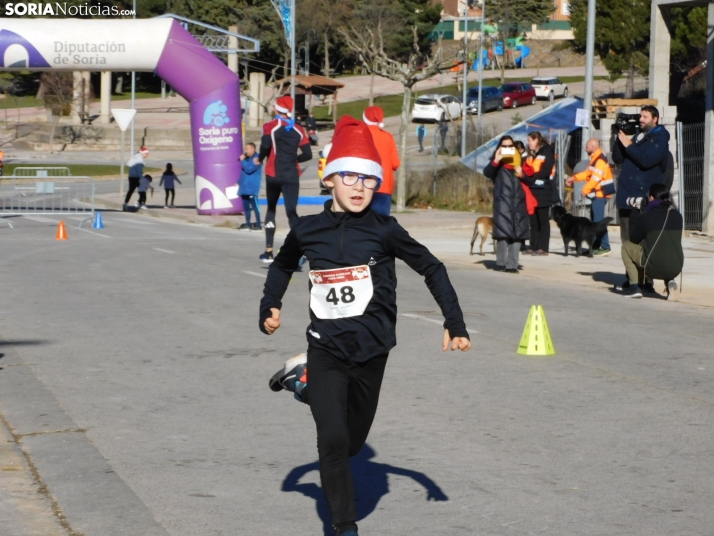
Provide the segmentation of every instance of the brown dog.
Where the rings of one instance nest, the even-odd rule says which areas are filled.
[[[479,217],[476,221],[475,227],[471,242],[470,256],[474,254],[473,247],[477,237],[481,236],[480,249],[480,255],[484,256],[483,249],[485,241],[490,233],[492,236],[493,228],[493,218],[485,216],[483,217]],[[494,251],[495,254],[495,241],[493,241]]]

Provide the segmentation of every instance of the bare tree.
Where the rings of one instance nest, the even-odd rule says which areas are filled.
[[[398,148],[403,163],[406,159],[407,135],[413,87],[417,82],[430,78],[436,74],[450,69],[454,64],[455,55],[441,54],[441,41],[427,58],[420,52],[417,27],[412,26],[413,40],[413,49],[407,61],[403,62],[390,58],[385,51],[385,41],[381,22],[375,28],[356,28],[352,25],[338,29],[344,39],[349,50],[356,55],[367,71],[381,77],[400,82],[404,88]],[[406,181],[406,165],[401,165],[397,172],[397,211],[402,212],[405,207]]]
[[[51,110],[54,119],[49,141],[49,146],[48,151],[51,152],[57,125],[61,117],[70,115],[75,96],[73,76],[71,72],[58,72],[49,71],[41,73],[41,81],[44,88],[44,105],[46,109]]]

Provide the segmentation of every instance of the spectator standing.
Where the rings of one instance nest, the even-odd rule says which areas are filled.
[[[646,197],[651,184],[664,183],[663,168],[666,164],[669,153],[669,144],[670,134],[663,126],[659,125],[659,112],[655,106],[648,105],[641,108],[639,124],[641,130],[632,139],[620,130],[613,146],[612,157],[613,162],[621,166],[617,184],[616,204],[619,214],[621,239],[623,243],[630,240],[629,229],[630,219],[636,217],[641,212],[641,203]],[[622,285],[623,289],[627,289],[630,283],[627,279]],[[646,291],[654,291],[650,284],[645,286]]]
[[[499,142],[499,146],[482,173],[488,178],[494,181],[493,206],[493,239],[497,241],[497,270],[517,274],[521,246],[528,237],[529,233],[529,219],[526,203],[526,193],[517,174],[520,170],[520,156],[515,148],[514,140],[509,136],[503,136]]]
[[[575,182],[586,182],[582,190],[582,195],[587,197],[591,200],[592,222],[599,222],[605,218],[608,200],[615,191],[613,176],[610,166],[600,147],[599,139],[591,138],[586,143],[586,151],[590,158],[587,169],[566,179],[566,185],[570,186]],[[592,243],[593,255],[602,256],[610,255],[611,249],[607,229],[604,234]]]
[[[384,111],[378,106],[370,106],[364,111],[363,120],[367,125],[380,156],[383,173],[383,179],[379,190],[375,192],[372,201],[371,209],[386,216],[390,215],[394,185],[394,173],[400,165],[400,159],[394,138],[390,133],[383,130]]]
[[[622,243],[622,257],[630,285],[623,290],[623,297],[642,298],[642,292],[639,287],[647,277],[654,279],[664,279],[668,296],[678,288],[674,279],[682,272],[684,257],[681,242],[682,238],[683,218],[672,203],[668,187],[661,183],[655,183],[649,187],[647,199],[640,214],[630,220],[629,235],[630,239]]]
[[[424,148],[423,147],[423,141],[426,136],[426,129],[425,125],[422,123],[420,124],[419,124],[416,130],[416,133],[419,145],[419,152],[423,152]]]
[[[255,162],[256,145],[250,142],[245,145],[245,152],[240,157],[241,165],[242,169],[240,178],[238,183],[239,187],[238,193],[242,200],[244,211],[245,223],[240,226],[238,230],[246,230],[259,231],[262,229],[260,211],[257,203],[261,182],[262,170],[262,165]],[[255,211],[256,222],[251,225],[251,213]]]
[[[305,121],[306,128],[309,139],[312,146],[317,146],[319,141],[317,133],[317,123],[314,117],[313,112],[309,112],[308,116]]]
[[[143,175],[140,179],[138,188],[139,198],[137,208],[147,209],[146,202],[147,199],[146,194],[147,190],[151,190],[153,197],[154,188],[151,186],[152,178],[150,175]]]
[[[537,207],[534,214],[530,218],[530,248],[534,256],[547,256],[549,251],[550,232],[549,213],[554,199],[552,177],[554,172],[555,160],[554,150],[545,140],[540,132],[535,131],[528,134],[527,141],[530,155],[523,167],[523,180],[530,189],[537,202]]]
[[[261,165],[265,160],[267,209],[264,223],[266,239],[266,251],[260,255],[260,260],[265,263],[273,263],[273,244],[275,232],[275,214],[278,201],[282,193],[290,228],[296,224],[298,219],[297,206],[299,191],[299,178],[302,171],[298,164],[312,159],[312,154],[309,139],[303,128],[292,119],[293,100],[289,95],[277,98],[274,108],[276,113],[276,118],[267,123],[263,127],[259,156],[254,161]]]
[[[659,125],[659,113],[656,107],[649,105],[641,109],[639,122],[640,132],[632,139],[620,130],[613,146],[612,156],[613,162],[621,166],[618,182],[616,202],[619,213],[621,238],[623,242],[629,240],[629,219],[636,216],[641,212],[637,200],[643,200],[647,195],[650,185],[657,183],[664,183],[661,166],[668,156],[670,135],[664,126]]]
[[[135,154],[127,161],[127,165],[129,168],[128,177],[129,187],[124,200],[123,209],[126,212],[131,197],[135,190],[139,187],[145,163],[145,159],[148,157],[149,153],[148,149],[144,146],[142,146],[139,151]]]
[[[175,200],[175,194],[174,181],[182,184],[174,172],[171,163],[167,163],[165,171],[164,171],[160,180],[159,186],[163,185],[165,189],[165,204],[164,208],[175,208],[174,202]],[[171,197],[171,201],[169,204],[169,195]]]
[[[440,151],[449,152],[445,144],[446,138],[449,128],[445,121],[442,119],[439,123],[438,129],[440,134],[441,144]]]

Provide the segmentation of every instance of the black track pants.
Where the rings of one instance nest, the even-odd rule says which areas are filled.
[[[356,514],[353,482],[349,458],[356,455],[365,443],[377,409],[380,389],[388,355],[376,357],[362,363],[358,363],[341,360],[322,350],[310,349],[308,353],[308,401],[316,424],[321,483],[330,509],[333,525],[338,528],[356,526]]]
[[[297,211],[297,206],[299,191],[299,181],[296,179],[287,181],[277,178],[266,176],[266,187],[267,209],[264,224],[266,235],[266,247],[272,248],[275,231],[275,218],[277,205],[279,198],[282,193],[290,228],[292,229],[297,222],[298,218]]]

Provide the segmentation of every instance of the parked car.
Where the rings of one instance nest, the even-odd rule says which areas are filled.
[[[511,82],[501,85],[499,89],[503,92],[503,102],[505,107],[515,108],[520,105],[536,104],[536,95],[535,90],[530,83],[522,82]]]
[[[488,86],[484,86],[482,96],[482,111],[486,112],[490,110],[502,110],[504,105],[503,100],[503,94],[498,87]],[[474,114],[478,112],[478,105],[479,87],[473,87],[468,90],[467,97],[467,113]]]
[[[537,98],[542,98],[549,99],[552,93],[554,98],[557,97],[561,97],[566,98],[568,95],[568,88],[566,84],[562,82],[557,78],[551,77],[539,77],[532,79],[531,83],[535,90]]]
[[[449,121],[453,119],[457,119],[461,116],[462,110],[461,102],[458,98],[451,95],[437,94],[429,94],[418,97],[414,105],[412,112],[412,121],[416,122],[431,121]]]

